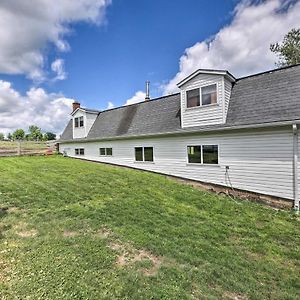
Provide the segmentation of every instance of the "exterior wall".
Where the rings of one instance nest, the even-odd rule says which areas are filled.
[[[181,87],[181,113],[182,127],[187,127],[207,125],[225,123],[225,112],[224,87],[224,77],[220,75],[215,75],[201,74],[196,76]],[[218,104],[189,108],[187,108],[186,103],[186,91],[192,89],[199,87],[217,83],[217,90]]]
[[[228,79],[224,79],[224,90],[225,106],[225,121],[226,119],[227,113],[229,105],[230,97],[231,96],[232,84]]]
[[[95,114],[87,113],[81,110],[78,110],[73,117],[73,137],[74,139],[79,138],[83,138],[87,136],[95,120],[96,120],[97,114]],[[84,127],[81,127],[75,128],[74,118],[79,117],[80,117],[83,116],[84,120]]]
[[[291,127],[274,130],[231,131],[226,133],[202,134],[183,136],[128,140],[83,143],[61,144],[60,148],[61,152],[66,151],[68,155],[74,157],[75,148],[85,148],[85,156],[78,156],[81,158],[138,168],[205,182],[227,186],[230,182],[225,174],[225,167],[229,165],[229,176],[233,187],[260,193],[291,199],[293,198],[293,163],[293,139]],[[187,145],[219,144],[219,165],[200,165],[187,163]],[[138,146],[154,146],[154,162],[134,162],[134,149]],[[113,157],[99,157],[99,147],[113,147]]]
[[[85,125],[86,132],[86,136],[87,136],[96,119],[97,118],[97,114],[86,113],[86,124],[85,122],[86,126]]]

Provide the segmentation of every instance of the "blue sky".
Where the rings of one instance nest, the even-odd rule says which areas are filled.
[[[276,59],[269,49],[270,42],[280,41],[286,32],[299,24],[300,2],[292,0],[246,1],[230,0],[189,0],[185,1],[173,0],[148,1],[136,0],[59,0],[59,7],[50,0],[32,0],[31,5],[21,0],[4,0],[0,5],[0,44],[6,46],[0,48],[0,116],[2,120],[0,131],[8,132],[33,122],[44,129],[60,132],[67,121],[71,103],[75,99],[81,102],[83,106],[100,109],[132,103],[143,100],[145,80],[151,80],[151,98],[176,92],[176,83],[199,67],[210,68],[226,68],[237,76],[249,74],[273,68]]]

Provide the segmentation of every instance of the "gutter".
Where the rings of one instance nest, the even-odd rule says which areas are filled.
[[[295,121],[286,121],[267,123],[261,123],[253,125],[254,124],[248,125],[234,125],[225,127],[203,128],[197,128],[193,130],[186,130],[181,130],[169,132],[160,133],[152,134],[146,134],[127,136],[106,137],[102,138],[82,138],[67,140],[58,140],[57,143],[76,143],[93,142],[102,141],[121,140],[132,139],[151,138],[163,136],[176,136],[201,133],[220,132],[230,130],[249,129],[262,128],[266,128],[282,126],[287,126],[300,124],[300,120]]]
[[[293,124],[292,126],[293,136],[293,187],[294,205],[294,209],[297,214],[299,214],[299,197],[298,192],[299,194],[298,183],[298,129],[297,124]]]

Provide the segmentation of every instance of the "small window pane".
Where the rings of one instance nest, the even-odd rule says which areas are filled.
[[[218,164],[218,146],[216,145],[203,145],[203,163],[208,164]]]
[[[144,150],[144,160],[147,161],[153,161],[153,147],[145,147]]]
[[[199,90],[198,88],[196,89],[190,90],[186,92],[187,100],[187,106],[188,108],[193,107],[200,106],[200,97]]]
[[[80,117],[79,120],[80,121],[79,126],[81,127],[85,126],[84,125],[83,117]]]
[[[204,87],[201,88],[202,105],[206,105],[213,104],[217,103],[217,97],[216,84]]]
[[[136,147],[135,150],[135,160],[138,161],[143,161],[143,148],[141,147]]]
[[[75,127],[79,127],[79,122],[78,118],[76,118],[74,119],[75,125]]]
[[[188,146],[188,162],[191,163],[201,163],[201,146]]]
[[[99,149],[100,151],[100,155],[105,155],[105,148],[101,148]]]
[[[75,149],[75,155],[79,155],[79,149]]]
[[[111,156],[112,156],[112,148],[106,148],[106,155]]]
[[[80,148],[80,155],[84,155],[84,149],[82,148]]]

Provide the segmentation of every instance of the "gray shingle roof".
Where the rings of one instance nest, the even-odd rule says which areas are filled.
[[[235,125],[265,123],[269,122],[286,121],[300,119],[300,65],[294,66],[263,73],[258,75],[238,79],[233,88],[227,116],[227,124]]]
[[[241,125],[251,125],[274,122],[300,120],[300,65],[279,69],[251,76],[238,79],[233,87],[228,110],[227,119],[225,124],[185,128],[181,129],[180,116],[180,94],[171,95],[140,103],[104,111],[99,113],[97,118],[88,135],[87,139],[98,139],[135,136],[142,135],[151,135],[176,132],[187,132],[200,130],[217,129]],[[61,140],[72,140],[72,125],[70,121],[61,137]]]

